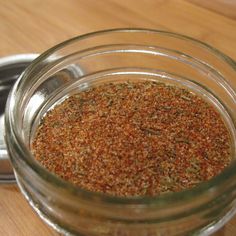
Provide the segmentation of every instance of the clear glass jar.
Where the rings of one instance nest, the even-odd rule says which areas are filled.
[[[136,29],[117,29],[98,32],[80,36],[65,42],[45,52],[31,64],[21,76],[15,85],[9,97],[6,112],[6,142],[19,187],[35,211],[50,225],[62,233],[99,236],[118,235],[122,236],[135,235],[155,236],[168,235],[208,235],[217,230],[232,217],[236,210],[236,164],[235,160],[236,90],[236,65],[234,61],[210,46],[187,37],[172,33],[160,31]],[[192,189],[177,193],[170,193],[157,197],[117,197],[86,191],[60,179],[45,169],[35,160],[30,151],[30,146],[35,129],[43,115],[56,104],[72,94],[99,83],[121,80],[132,80],[147,79],[175,83],[188,87],[212,103],[221,113],[229,129],[232,139],[232,164],[216,177]]]

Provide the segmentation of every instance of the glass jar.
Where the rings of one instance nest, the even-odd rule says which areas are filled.
[[[234,61],[215,49],[199,41],[177,34],[160,31],[140,29],[116,29],[93,33],[77,37],[58,45],[44,53],[33,62],[21,76],[15,85],[8,100],[6,112],[6,142],[18,184],[22,192],[30,204],[43,220],[60,232],[67,234],[100,236],[117,235],[123,236],[134,235],[138,236],[185,235],[208,235],[217,230],[231,218],[236,210],[236,165],[235,158],[236,92],[236,65]],[[232,139],[232,164],[219,175],[207,182],[202,183],[195,188],[176,193],[170,193],[155,197],[116,197],[92,192],[76,187],[52,174],[42,167],[33,157],[30,148],[34,132],[44,114],[55,105],[63,101],[66,97],[100,83],[111,81],[130,80],[141,80],[155,80],[180,84],[192,90],[213,104],[218,109],[225,121]]]

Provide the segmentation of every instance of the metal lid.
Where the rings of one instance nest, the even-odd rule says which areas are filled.
[[[0,183],[3,182],[7,183],[15,181],[13,170],[8,155],[5,143],[4,137],[5,133],[4,120],[4,115],[5,107],[8,95],[11,88],[19,76],[26,68],[39,54],[21,54],[0,58]]]

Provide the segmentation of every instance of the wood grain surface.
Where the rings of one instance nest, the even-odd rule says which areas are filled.
[[[26,53],[40,53],[54,45],[72,37],[93,31],[111,28],[124,27],[140,27],[167,30],[187,35],[203,41],[217,48],[232,57],[236,61],[236,0],[215,0],[211,1],[197,0],[82,0],[8,0],[10,1],[0,0],[0,57],[13,54]],[[59,235],[41,221],[33,211],[15,185],[0,185],[0,236],[42,236]],[[213,235],[217,236],[232,236],[236,235],[236,217],[234,217],[224,228]]]

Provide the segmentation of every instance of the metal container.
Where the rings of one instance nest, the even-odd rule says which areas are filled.
[[[5,134],[4,121],[4,117],[5,107],[8,95],[13,85],[19,76],[26,68],[39,54],[20,54],[18,55],[14,55],[0,58],[0,183],[5,182],[3,183],[14,182],[15,180],[13,170],[9,159],[8,154],[6,147],[4,138]]]

